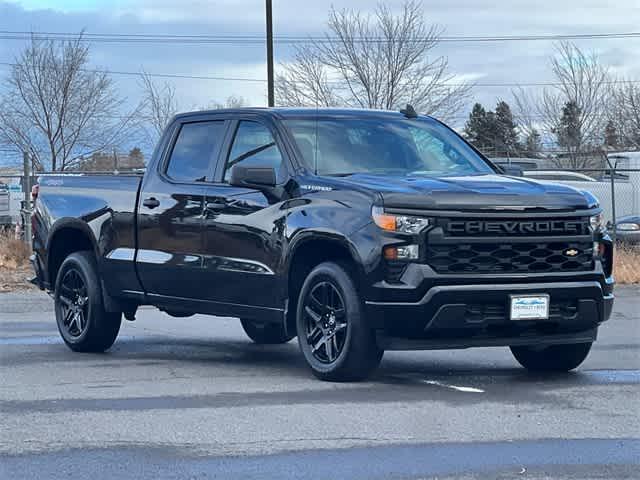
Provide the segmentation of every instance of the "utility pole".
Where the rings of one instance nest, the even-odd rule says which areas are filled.
[[[23,219],[24,227],[24,240],[27,245],[31,246],[31,238],[32,234],[31,229],[31,159],[29,153],[25,151],[23,154],[23,180],[24,198],[23,207],[21,210],[21,215]]]
[[[268,92],[268,107],[275,107],[274,84],[273,43],[272,5],[272,0],[266,0],[266,31],[267,53],[267,70]]]

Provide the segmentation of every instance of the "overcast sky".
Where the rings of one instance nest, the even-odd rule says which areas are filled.
[[[77,32],[84,28],[89,33],[243,35],[261,35],[264,31],[264,0],[28,0],[13,3],[0,0],[0,31]],[[465,36],[477,35],[562,34],[629,32],[640,30],[640,0],[508,0],[423,0],[425,21],[443,26],[446,35]],[[141,71],[192,75],[266,78],[264,46],[168,45],[134,45],[97,43],[92,46],[92,64],[115,71]],[[550,40],[501,43],[442,43],[434,53],[448,57],[452,71],[461,77],[483,83],[500,82],[542,82],[551,80],[547,61],[554,48]],[[328,0],[273,0],[275,35],[318,35],[324,31],[328,11],[331,5],[371,11],[376,3],[371,0],[334,1]],[[174,81],[182,110],[221,100],[232,94],[243,96],[253,105],[266,104],[265,83],[195,80]],[[578,45],[586,50],[597,52],[616,74],[640,79],[640,38],[578,41]],[[493,107],[497,98],[510,99],[510,88],[475,87],[473,99]],[[11,62],[24,45],[24,41],[0,40],[0,62]],[[135,77],[115,76],[121,90],[132,102],[138,99],[139,88]],[[291,47],[276,44],[276,62],[285,62],[291,57]],[[402,0],[386,0],[386,5],[398,9]],[[0,67],[0,75],[8,68]]]

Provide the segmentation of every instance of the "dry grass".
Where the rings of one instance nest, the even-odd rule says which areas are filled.
[[[614,254],[614,275],[617,283],[622,284],[636,284],[640,283],[640,246],[638,245],[633,246],[629,245],[620,245],[616,250]]]
[[[9,291],[19,289],[24,289],[33,287],[26,280],[31,277],[31,269],[28,259],[30,250],[24,242],[20,240],[16,240],[13,232],[10,231],[6,232],[0,232],[0,291]]]
[[[28,264],[28,259],[30,252],[30,250],[24,242],[15,238],[13,231],[7,231],[5,232],[0,232],[0,268],[9,269],[17,269]]]

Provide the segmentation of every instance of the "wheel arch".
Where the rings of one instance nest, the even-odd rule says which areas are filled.
[[[98,257],[98,248],[93,233],[87,224],[77,219],[61,219],[52,227],[46,247],[47,255],[46,263],[47,267],[47,275],[50,287],[54,289],[58,271],[64,260],[71,254],[78,251],[91,251],[97,261]]]
[[[295,314],[297,307],[298,296],[304,280],[314,267],[324,262],[335,261],[349,265],[351,273],[358,289],[363,277],[362,263],[356,249],[347,238],[333,233],[304,232],[292,244],[286,265],[287,279],[287,304],[286,327],[288,331],[295,328]]]

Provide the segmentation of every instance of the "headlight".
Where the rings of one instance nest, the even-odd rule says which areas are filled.
[[[640,224],[634,223],[621,223],[617,224],[616,229],[622,231],[636,231],[640,230]]]
[[[598,231],[604,228],[604,215],[601,213],[598,214],[590,217],[590,225],[593,231]]]
[[[414,234],[418,233],[429,225],[429,218],[400,215],[396,215],[385,213],[382,207],[375,206],[372,210],[372,216],[375,223],[384,230],[405,233]]]

